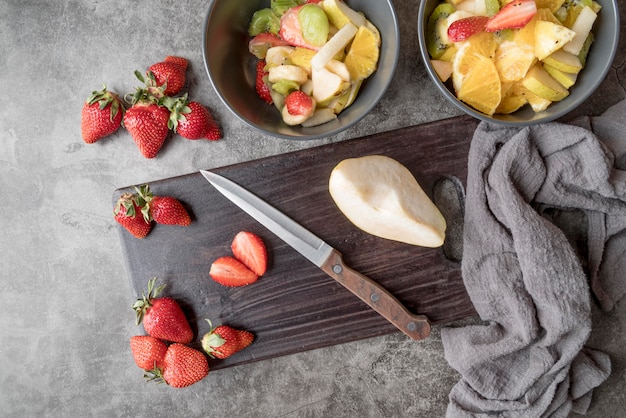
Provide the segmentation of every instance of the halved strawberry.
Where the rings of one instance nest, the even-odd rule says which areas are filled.
[[[448,28],[448,37],[450,41],[455,42],[463,41],[475,34],[483,31],[487,22],[490,19],[486,16],[472,16],[470,17],[464,18],[454,21]]]
[[[265,60],[258,60],[256,68],[256,91],[259,97],[267,103],[271,105],[273,103],[273,99],[270,93],[271,92],[271,88],[267,79],[269,73],[264,70],[266,64]]]
[[[255,56],[260,59],[264,59],[266,55],[267,50],[272,47],[279,46],[287,46],[290,44],[282,39],[270,33],[263,32],[256,36],[249,41],[249,52]]]
[[[312,115],[315,110],[316,105],[313,98],[302,91],[296,90],[287,95],[285,99],[285,105],[289,114],[296,116],[303,116],[308,117]]]
[[[523,27],[534,17],[537,12],[537,7],[534,0],[513,0],[500,9],[500,11],[490,18],[485,25],[485,30],[488,32],[493,32],[506,29],[514,29]]]
[[[237,287],[251,284],[257,281],[258,275],[237,259],[231,256],[224,256],[215,260],[212,264],[209,273],[212,279],[218,283],[230,287]]]
[[[251,232],[241,231],[235,236],[231,245],[231,249],[235,258],[241,262],[258,276],[262,276],[266,272],[267,266],[267,249],[262,239],[257,235]]]

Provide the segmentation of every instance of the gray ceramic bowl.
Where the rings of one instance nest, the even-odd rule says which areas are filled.
[[[399,32],[396,14],[390,0],[348,0],[347,2],[353,9],[363,12],[374,25],[380,30],[382,39],[381,52],[377,71],[365,81],[354,103],[340,114],[336,121],[313,127],[288,126],[283,122],[279,111],[273,106],[268,105],[259,99],[255,91],[255,70],[256,58],[248,52],[248,40],[247,29],[251,17],[256,10],[269,6],[270,0],[211,0],[204,26],[203,54],[205,66],[212,85],[223,102],[239,119],[267,134],[288,139],[314,139],[332,136],[352,126],[362,119],[378,102],[386,91],[396,69],[399,52]]]
[[[586,100],[604,80],[611,66],[618,45],[620,24],[617,1],[611,0],[597,0],[602,7],[593,29],[595,40],[591,48],[586,65],[579,75],[576,83],[570,90],[570,95],[562,101],[553,104],[545,111],[538,113],[533,112],[529,105],[509,115],[495,115],[491,117],[475,110],[457,99],[450,83],[442,83],[431,64],[426,46],[425,35],[426,21],[440,0],[423,0],[420,4],[418,22],[418,35],[422,58],[430,77],[437,87],[449,101],[464,112],[481,120],[508,126],[524,126],[551,121],[561,117],[572,111]]]

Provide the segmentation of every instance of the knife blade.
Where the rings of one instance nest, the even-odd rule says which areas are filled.
[[[341,253],[308,230],[268,203],[240,185],[220,175],[210,171],[200,170],[201,174],[225,197],[268,229],[310,261],[350,291],[387,320],[412,339],[420,340],[430,336],[430,322],[426,316],[412,313],[394,296],[377,282],[349,267],[343,261]]]

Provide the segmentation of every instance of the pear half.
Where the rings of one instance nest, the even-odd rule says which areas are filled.
[[[329,192],[341,212],[357,227],[370,234],[387,239],[414,245],[434,248],[442,245],[445,239],[446,221],[439,210],[430,199],[408,169],[396,160],[382,155],[373,155],[343,160],[332,171],[329,181]]]

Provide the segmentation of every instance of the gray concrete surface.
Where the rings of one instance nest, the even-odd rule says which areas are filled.
[[[427,341],[415,343],[397,334],[218,371],[200,383],[182,391],[144,382],[129,353],[128,338],[137,332],[130,307],[133,301],[111,212],[111,196],[116,188],[328,143],[457,115],[457,111],[443,100],[427,78],[419,56],[416,33],[417,1],[394,1],[401,24],[402,56],[392,87],[374,111],[356,127],[336,137],[312,142],[296,142],[265,137],[235,119],[217,98],[204,71],[201,54],[202,28],[208,1],[3,0],[0,4],[0,217],[0,417],[230,416],[243,417],[433,417],[445,415],[448,392],[459,376],[445,362],[438,327]],[[117,92],[129,92],[136,84],[132,71],[142,69],[170,53],[190,58],[188,89],[193,97],[212,108],[227,134],[225,139],[216,143],[170,140],[155,161],[142,158],[124,131],[97,145],[85,145],[80,136],[80,112],[84,99],[103,82]],[[626,415],[626,301],[622,301],[612,313],[594,313],[594,332],[588,345],[608,352],[613,360],[612,376],[595,394],[588,417],[618,417]],[[626,96],[624,84],[625,35],[613,69],[599,91],[576,114],[597,114]]]

